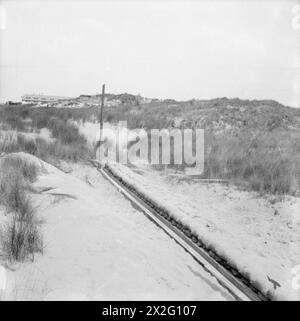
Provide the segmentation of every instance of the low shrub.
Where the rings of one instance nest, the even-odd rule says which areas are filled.
[[[86,139],[79,132],[79,130],[77,126],[69,122],[61,120],[57,118],[51,118],[49,121],[47,128],[51,130],[53,136],[65,144],[70,144],[74,143],[79,144],[86,144]]]

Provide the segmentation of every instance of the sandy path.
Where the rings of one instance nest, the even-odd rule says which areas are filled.
[[[49,174],[41,176],[36,185],[41,186],[51,186],[57,188],[47,193],[65,193],[73,197],[42,195],[37,200],[40,204],[40,212],[45,221],[43,228],[45,243],[45,253],[34,261],[20,265],[15,272],[8,272],[8,288],[4,299],[41,300],[106,300],[110,299],[117,300],[149,300],[172,299],[185,300],[232,300],[231,296],[219,286],[215,279],[201,268],[186,252],[142,214],[134,209],[129,202],[122,196],[92,168],[78,166],[74,171],[74,174],[88,180],[93,186],[69,174],[65,174],[53,168]]]

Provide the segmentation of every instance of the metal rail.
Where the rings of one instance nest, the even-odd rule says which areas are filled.
[[[201,264],[203,268],[215,277],[221,285],[227,289],[235,298],[236,300],[243,301],[267,301],[269,299],[251,284],[252,283],[239,273],[236,269],[232,267],[214,252],[210,249],[206,248],[201,241],[186,228],[168,215],[164,215],[164,209],[158,209],[158,206],[148,198],[145,201],[139,192],[127,182],[124,181],[121,177],[117,177],[108,166],[100,166],[98,162],[92,161],[93,165],[97,168],[99,172],[127,198],[149,218],[162,229]]]

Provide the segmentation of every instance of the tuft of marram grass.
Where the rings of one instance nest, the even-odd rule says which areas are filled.
[[[34,258],[34,254],[38,252],[43,253],[43,241],[39,226],[34,220],[20,220],[18,216],[15,214],[10,222],[7,223],[0,231],[0,237],[2,249],[6,256],[9,261],[22,261],[29,257],[33,260]]]
[[[0,162],[0,202],[6,209],[10,213],[9,220],[0,230],[0,238],[2,251],[9,261],[20,261],[25,260],[29,255],[33,260],[35,252],[42,252],[43,246],[42,236],[40,232],[39,223],[36,219],[35,211],[28,195],[26,191],[31,183],[36,180],[39,169],[36,164],[32,163],[24,158],[24,155],[10,154],[2,158]]]

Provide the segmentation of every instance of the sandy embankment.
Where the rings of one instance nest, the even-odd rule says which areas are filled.
[[[224,289],[220,288],[216,280],[202,269],[185,251],[137,210],[105,180],[100,175],[95,169],[88,166],[78,165],[73,168],[73,175],[64,173],[50,165],[38,160],[32,156],[28,156],[45,168],[34,185],[38,191],[46,187],[51,189],[40,194],[33,194],[32,199],[38,207],[38,215],[44,222],[42,226],[45,247],[43,255],[37,255],[34,262],[28,262],[17,264],[6,269],[6,289],[2,295],[2,299],[25,300],[66,300],[70,299],[81,300],[133,299],[140,300],[178,299],[203,300],[232,300],[230,296]]]

